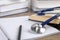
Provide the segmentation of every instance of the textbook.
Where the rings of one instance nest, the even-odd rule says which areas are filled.
[[[5,16],[15,14],[25,12],[27,12],[29,8],[30,2],[29,0],[28,1],[26,0],[15,0],[17,1],[9,0],[1,0],[0,3],[0,16]]]
[[[33,1],[32,6],[32,10],[35,11],[39,11],[50,8],[59,7],[60,7],[60,1],[56,0],[58,1],[52,0],[47,0],[49,1],[45,0],[33,0],[32,3]],[[49,11],[45,13],[51,13],[55,14],[56,13],[60,13],[60,8],[58,8],[54,11]]]

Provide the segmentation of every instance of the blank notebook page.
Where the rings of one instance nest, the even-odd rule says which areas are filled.
[[[0,40],[8,40],[4,34],[0,28]]]

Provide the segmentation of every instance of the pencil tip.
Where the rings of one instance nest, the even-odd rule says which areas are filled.
[[[8,40],[10,40],[9,38]]]
[[[19,26],[22,27],[22,25]]]

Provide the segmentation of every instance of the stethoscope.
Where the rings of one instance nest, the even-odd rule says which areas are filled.
[[[31,26],[31,30],[36,33],[43,33],[47,30],[46,29],[44,26],[53,20],[60,16],[60,13],[59,13],[55,15],[50,18],[44,22],[43,21],[40,25],[40,23],[36,23]],[[60,7],[53,7],[55,8],[51,8],[44,10],[40,11],[42,12],[37,12],[38,14],[36,15],[45,15],[44,11],[45,12],[48,11],[52,11],[56,8],[60,8]]]
[[[44,15],[45,15],[45,12],[49,11],[53,11],[58,8],[60,8],[60,6],[57,7],[49,8],[39,11],[33,11],[38,14],[36,15],[41,15],[39,16]]]

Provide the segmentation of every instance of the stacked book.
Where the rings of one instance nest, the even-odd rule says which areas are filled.
[[[28,11],[29,3],[31,1],[27,0],[18,0],[14,1],[10,0],[1,0],[0,3],[0,16],[4,16],[8,15],[15,14]]]
[[[50,8],[59,7],[60,5],[60,1],[55,1],[51,0],[47,1],[35,0],[34,0],[32,4],[34,4],[32,6],[32,10],[35,11],[41,11],[41,10]],[[60,8],[59,8],[54,11],[49,11],[45,13],[60,13]]]

